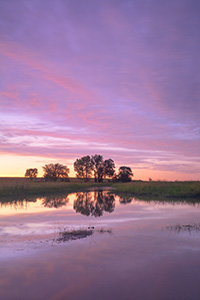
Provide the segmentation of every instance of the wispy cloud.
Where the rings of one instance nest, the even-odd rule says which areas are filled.
[[[200,90],[199,74],[200,70],[199,56],[200,50],[198,3],[194,1],[170,1],[166,4],[156,0],[151,2],[145,1],[85,1],[72,2],[63,0],[43,2],[37,0],[32,2],[20,0],[16,3],[8,1],[1,2],[0,47],[1,73],[3,78],[0,84],[0,138],[2,154],[24,155],[50,157],[60,160],[88,154],[101,153],[107,157],[113,157],[118,165],[129,164],[137,170],[159,170],[166,173],[168,178],[178,170],[180,174],[190,173],[193,179],[197,179],[199,166],[200,132],[199,116],[200,106],[199,98]]]

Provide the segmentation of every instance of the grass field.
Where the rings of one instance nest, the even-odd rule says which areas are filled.
[[[153,181],[151,182],[139,182],[121,183],[115,184],[113,185],[118,193],[122,193],[131,194],[138,197],[142,198],[143,197],[152,197],[156,199],[173,198],[199,198],[200,200],[200,181],[192,181],[174,182],[170,182],[162,181],[164,182],[157,181]]]
[[[47,182],[43,181],[39,178],[32,180],[24,178],[0,178],[0,197],[22,196],[41,195],[60,193],[68,193],[75,192],[96,186],[108,186],[108,183],[106,181],[103,183],[96,183],[93,181],[89,182],[85,182],[82,180],[75,178],[71,178],[69,182],[59,182],[61,181],[53,182]]]
[[[176,198],[200,198],[200,181],[170,182],[161,182],[157,181],[147,182],[139,182],[135,181],[127,183],[111,183],[106,180],[102,183],[96,183],[92,180],[86,183],[79,179],[75,178],[71,178],[69,182],[44,182],[39,178],[31,181],[30,179],[22,178],[0,178],[0,197],[11,197],[22,196],[41,195],[61,193],[68,193],[75,192],[93,187],[111,186],[115,188],[116,193],[123,193],[132,195],[140,198],[144,197],[153,197],[157,199],[161,199],[173,197]]]

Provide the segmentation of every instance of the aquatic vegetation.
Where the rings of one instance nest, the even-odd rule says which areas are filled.
[[[112,230],[110,229],[106,229],[102,228],[98,230],[96,230],[96,231],[101,234],[108,233],[108,234],[112,234]]]
[[[102,228],[98,229],[94,229],[96,228],[92,226],[85,229],[67,230],[66,228],[62,230],[59,232],[59,236],[57,240],[55,241],[60,242],[66,242],[71,240],[75,240],[85,238],[92,235],[94,232],[102,234],[109,233],[107,234],[112,234],[112,230],[110,229]]]
[[[198,222],[197,224],[195,223],[193,224],[178,224],[166,226],[166,228],[174,231],[180,233],[178,232],[182,232],[186,231],[184,232],[199,231],[200,233],[200,225]]]
[[[65,230],[60,232],[59,235],[59,239],[58,237],[57,242],[65,242],[67,241],[80,239],[85,238],[92,235],[94,231],[90,229],[78,229],[80,230],[75,230],[67,231]]]

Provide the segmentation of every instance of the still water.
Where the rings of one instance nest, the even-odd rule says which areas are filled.
[[[1,200],[0,205],[0,300],[6,300],[10,299],[19,300],[45,299],[52,300],[70,299],[89,300],[98,299],[171,300],[196,300],[200,299],[200,231],[192,228],[188,230],[185,226],[178,229],[176,225],[200,224],[200,208],[198,204],[163,203],[152,201],[148,202],[132,198],[120,197],[111,192],[97,190],[86,192],[76,193],[64,196],[23,199],[19,200]],[[57,240],[60,231],[67,230],[86,229],[94,227],[92,236],[59,244]]]

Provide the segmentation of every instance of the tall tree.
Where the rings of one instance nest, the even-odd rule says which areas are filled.
[[[95,154],[96,155],[92,156],[92,159],[91,159],[93,167],[94,175],[95,182],[101,182],[103,181],[104,169],[103,160],[103,156]]]
[[[31,168],[27,169],[24,176],[31,179],[32,181],[32,179],[37,177],[38,173],[38,169],[36,168]]]
[[[127,182],[131,181],[133,174],[133,173],[130,167],[125,166],[121,166],[119,169],[118,177],[119,181],[126,182]]]
[[[113,176],[115,172],[115,165],[113,160],[112,159],[108,159],[103,162],[104,170],[104,177],[113,177]]]
[[[42,167],[44,172],[44,176],[45,180],[56,181],[59,179],[57,178],[68,178],[69,176],[69,168],[67,166],[57,163],[55,164],[46,164],[46,165]]]
[[[84,178],[86,182],[87,181],[88,181],[92,174],[92,162],[90,156],[85,156],[81,158],[76,160],[74,163],[74,169],[78,178]]]

